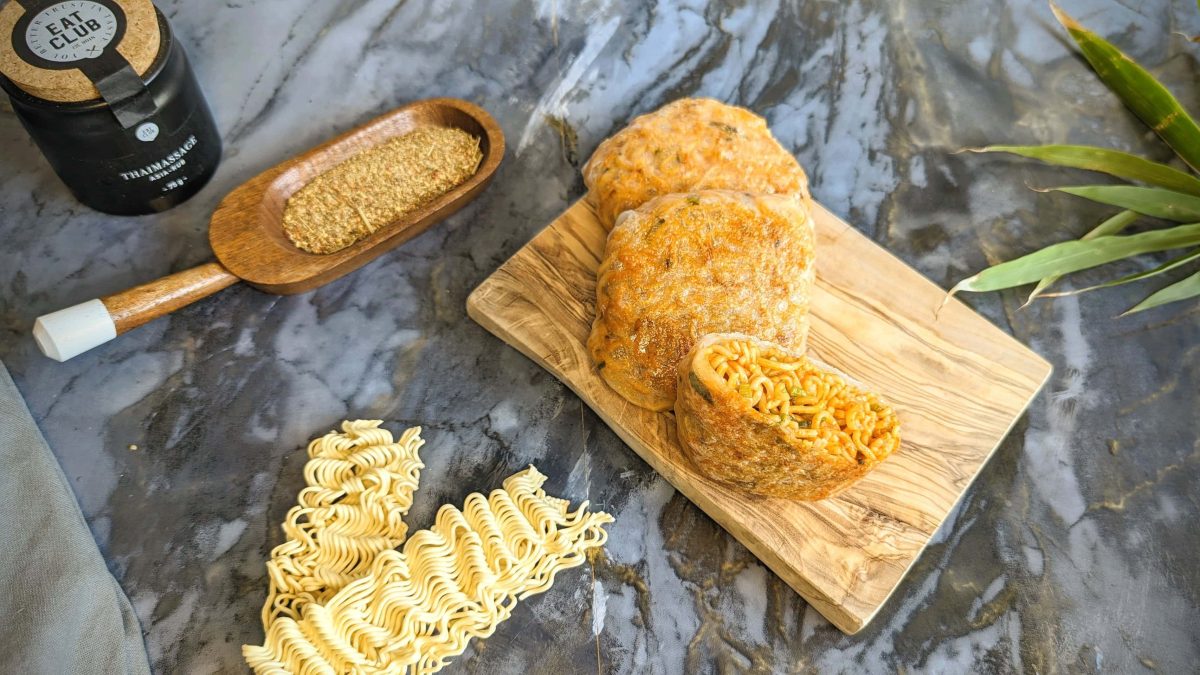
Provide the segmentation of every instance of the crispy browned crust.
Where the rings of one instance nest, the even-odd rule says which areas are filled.
[[[637,118],[626,127],[600,144],[583,169],[584,180],[602,224],[610,229],[620,213],[637,207],[657,196],[698,190],[727,189],[755,193],[792,195],[808,204],[809,200],[806,175],[793,156],[774,139],[764,119],[745,109],[708,99],[681,99]]]
[[[887,457],[888,452],[876,457],[863,456],[849,457],[812,440],[798,437],[796,432],[779,424],[777,419],[757,411],[711,367],[707,353],[714,344],[735,340],[751,341],[774,359],[786,362],[802,361],[805,368],[821,369],[806,358],[776,345],[744,335],[716,334],[703,336],[678,366],[678,394],[675,407],[679,441],[684,453],[703,474],[714,480],[754,494],[807,501],[827,498],[864,476]],[[893,447],[899,443],[899,426],[893,426],[885,430]],[[848,385],[853,391],[862,392],[856,386]]]
[[[808,313],[814,273],[814,235],[808,211],[795,199],[772,195],[749,195],[725,190],[662,196],[627,214],[610,235],[598,273],[596,315],[587,347],[602,377],[622,396],[636,405],[656,411],[668,410],[675,404],[676,366],[701,335],[714,332],[741,332],[756,335],[797,350],[804,350],[808,329]]]

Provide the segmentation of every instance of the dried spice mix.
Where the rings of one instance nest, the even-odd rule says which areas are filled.
[[[283,231],[296,246],[311,253],[329,254],[347,247],[428,203],[469,179],[477,170],[482,159],[479,139],[459,129],[429,126],[388,140],[344,161],[312,180],[288,199],[283,212]]]

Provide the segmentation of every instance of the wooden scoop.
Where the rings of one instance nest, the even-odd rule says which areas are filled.
[[[502,159],[505,147],[504,133],[491,116],[479,107],[459,99],[443,98],[415,102],[385,114],[322,145],[259,174],[228,194],[212,216],[208,238],[217,260],[121,292],[38,317],[33,332],[42,353],[61,362],[139,326],[243,281],[261,290],[279,294],[303,293],[343,276],[415,236],[462,208],[482,191],[490,181]],[[282,230],[282,216],[287,199],[310,180],[365,149],[423,127],[455,127],[479,138],[483,158],[475,175],[437,199],[342,250],[323,255],[306,252],[293,245]]]

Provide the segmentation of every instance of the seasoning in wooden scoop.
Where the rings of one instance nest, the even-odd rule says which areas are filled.
[[[427,127],[396,137],[355,155],[316,177],[286,200],[281,226],[289,239],[299,248],[312,253],[329,254],[347,247],[437,198],[469,179],[476,172],[482,159],[479,139],[458,128]]]

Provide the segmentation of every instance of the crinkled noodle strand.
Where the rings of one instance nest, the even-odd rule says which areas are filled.
[[[831,453],[851,460],[875,462],[894,451],[899,442],[898,423],[893,410],[871,393],[857,391],[835,374],[823,372],[807,359],[781,360],[762,354],[757,344],[736,340],[710,346],[708,361],[712,368],[755,409],[799,437],[821,444]]]
[[[287,541],[274,549],[267,565],[270,587],[262,618],[265,626],[280,616],[298,619],[305,603],[325,601],[349,582],[361,576],[377,552],[401,545],[408,531],[403,519],[411,505],[423,465],[417,454],[422,444],[419,427],[408,429],[397,442],[379,421],[344,422],[342,433],[333,432],[310,443],[304,474],[308,486],[300,491],[297,505],[287,513],[283,526]]]
[[[418,429],[409,429],[397,444],[375,421],[344,424],[343,434],[331,434],[311,444],[305,474],[309,484],[285,525],[290,541],[275,550],[270,565],[272,593],[264,610],[265,645],[243,647],[246,660],[257,673],[434,673],[462,651],[472,638],[489,636],[510,615],[517,601],[548,589],[559,571],[582,564],[587,550],[604,544],[608,535],[602,526],[613,520],[606,512],[587,512],[587,501],[571,512],[567,501],[546,495],[541,487],[546,478],[532,467],[510,477],[489,495],[470,494],[461,510],[447,504],[440,509],[431,528],[417,532],[404,543],[402,552],[394,550],[406,533],[402,518],[411,504],[420,468]]]

